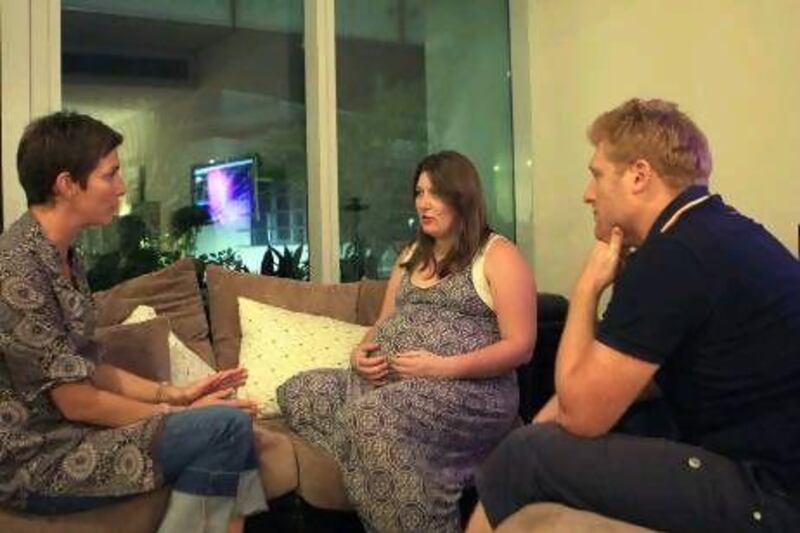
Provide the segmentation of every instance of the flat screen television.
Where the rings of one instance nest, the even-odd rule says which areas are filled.
[[[255,155],[222,161],[192,166],[191,172],[192,200],[194,204],[204,209],[211,224],[229,230],[250,231],[253,208],[255,175],[259,164]]]

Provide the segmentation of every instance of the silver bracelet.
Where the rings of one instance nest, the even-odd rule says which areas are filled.
[[[170,384],[166,381],[161,381],[158,385],[155,395],[155,403],[161,403],[166,401],[165,397],[166,387]]]

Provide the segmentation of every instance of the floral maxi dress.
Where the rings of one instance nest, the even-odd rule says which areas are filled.
[[[347,494],[368,530],[381,532],[400,531],[427,532],[460,530],[458,502],[462,489],[471,483],[473,474],[484,458],[514,425],[519,401],[516,377],[513,371],[495,378],[443,380],[420,378],[393,381],[377,388],[350,370],[318,369],[296,375],[278,389],[278,400],[289,426],[303,437],[333,454],[340,464]],[[467,268],[443,279],[432,287],[420,288],[411,283],[408,273],[404,274],[398,290],[395,313],[377,326],[375,340],[384,356],[414,349],[423,349],[444,356],[468,353],[496,342],[501,338],[495,314],[479,296],[474,286],[471,269]]]

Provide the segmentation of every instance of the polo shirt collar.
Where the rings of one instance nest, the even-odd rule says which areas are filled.
[[[687,188],[674,198],[660,214],[655,221],[649,231],[646,240],[650,239],[661,232],[661,229],[668,220],[680,209],[687,204],[704,196],[709,195],[708,187],[703,185],[694,185]]]

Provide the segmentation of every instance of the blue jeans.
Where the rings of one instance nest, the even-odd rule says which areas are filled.
[[[156,464],[163,474],[163,482],[182,492],[202,496],[236,497],[240,473],[258,468],[251,419],[246,413],[234,408],[218,406],[211,406],[202,408],[192,409],[166,416],[162,430],[156,442],[153,457]],[[137,495],[115,496],[55,496],[32,494],[28,496],[25,510],[34,513],[63,513],[87,510],[128,499]]]

